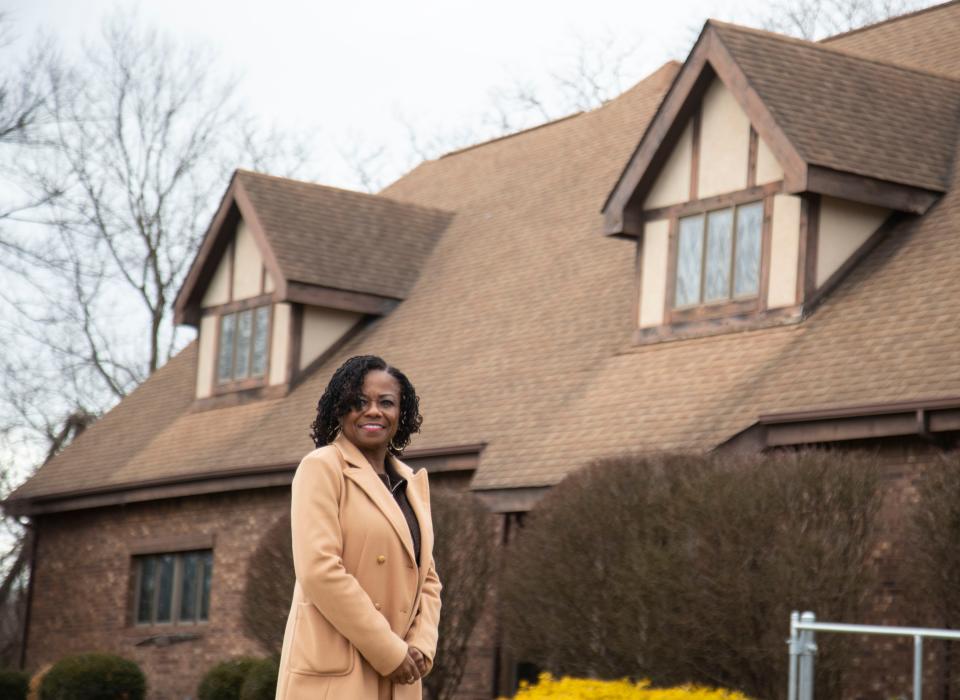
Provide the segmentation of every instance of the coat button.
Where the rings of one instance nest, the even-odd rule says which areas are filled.
[[[381,610],[382,607],[380,603],[375,603],[375,607],[377,610]]]
[[[387,558],[383,555],[379,555],[377,558],[377,563],[380,564],[384,564]]]

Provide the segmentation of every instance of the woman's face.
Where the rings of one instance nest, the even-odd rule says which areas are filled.
[[[377,451],[387,448],[397,431],[399,421],[401,389],[396,379],[384,370],[370,370],[364,377],[358,406],[352,409],[340,419],[341,430],[345,437],[363,451]]]

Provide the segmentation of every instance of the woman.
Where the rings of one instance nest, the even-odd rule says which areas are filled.
[[[334,374],[320,400],[311,433],[317,448],[303,458],[292,483],[291,511],[293,554],[296,577],[293,601],[284,634],[277,691],[277,700],[421,700],[421,677],[430,671],[436,650],[441,588],[432,557],[433,533],[426,471],[415,473],[397,458],[422,423],[416,392],[404,374],[373,355],[349,358]]]

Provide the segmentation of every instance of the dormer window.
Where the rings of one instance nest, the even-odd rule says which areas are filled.
[[[763,202],[754,202],[742,205],[679,218],[678,230],[674,308],[681,309],[736,300],[755,298],[759,292],[763,214]]]
[[[222,315],[219,322],[219,343],[216,376],[218,387],[240,383],[258,384],[263,381],[268,367],[269,330],[270,322],[270,305],[266,305]]]

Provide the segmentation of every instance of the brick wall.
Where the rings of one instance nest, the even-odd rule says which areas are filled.
[[[194,698],[200,678],[216,662],[239,655],[265,655],[261,648],[242,633],[240,614],[246,564],[261,535],[289,506],[289,488],[272,489],[176,499],[40,517],[30,634],[27,645],[27,669],[31,672],[67,654],[89,651],[104,651],[120,654],[137,662],[147,675],[151,698],[159,700]],[[215,538],[208,622],[194,625],[135,627],[131,624],[132,601],[131,548],[152,538],[211,533]],[[154,634],[199,633],[201,638],[165,646],[136,645]]]
[[[43,516],[40,520],[30,631],[27,646],[27,671],[33,672],[67,654],[96,651],[116,653],[136,661],[147,675],[150,700],[181,700],[194,697],[202,675],[218,661],[241,655],[265,656],[258,643],[244,636],[241,625],[241,609],[247,561],[263,533],[289,508],[289,488],[278,488],[175,499]],[[132,552],[138,545],[158,539],[204,534],[214,536],[209,618],[207,623],[145,627],[132,625],[133,587]],[[492,697],[495,624],[491,608],[471,639],[470,656],[457,700],[479,700]],[[196,632],[201,638],[162,646],[137,644],[153,636]],[[455,488],[464,485],[452,477],[446,485]]]

